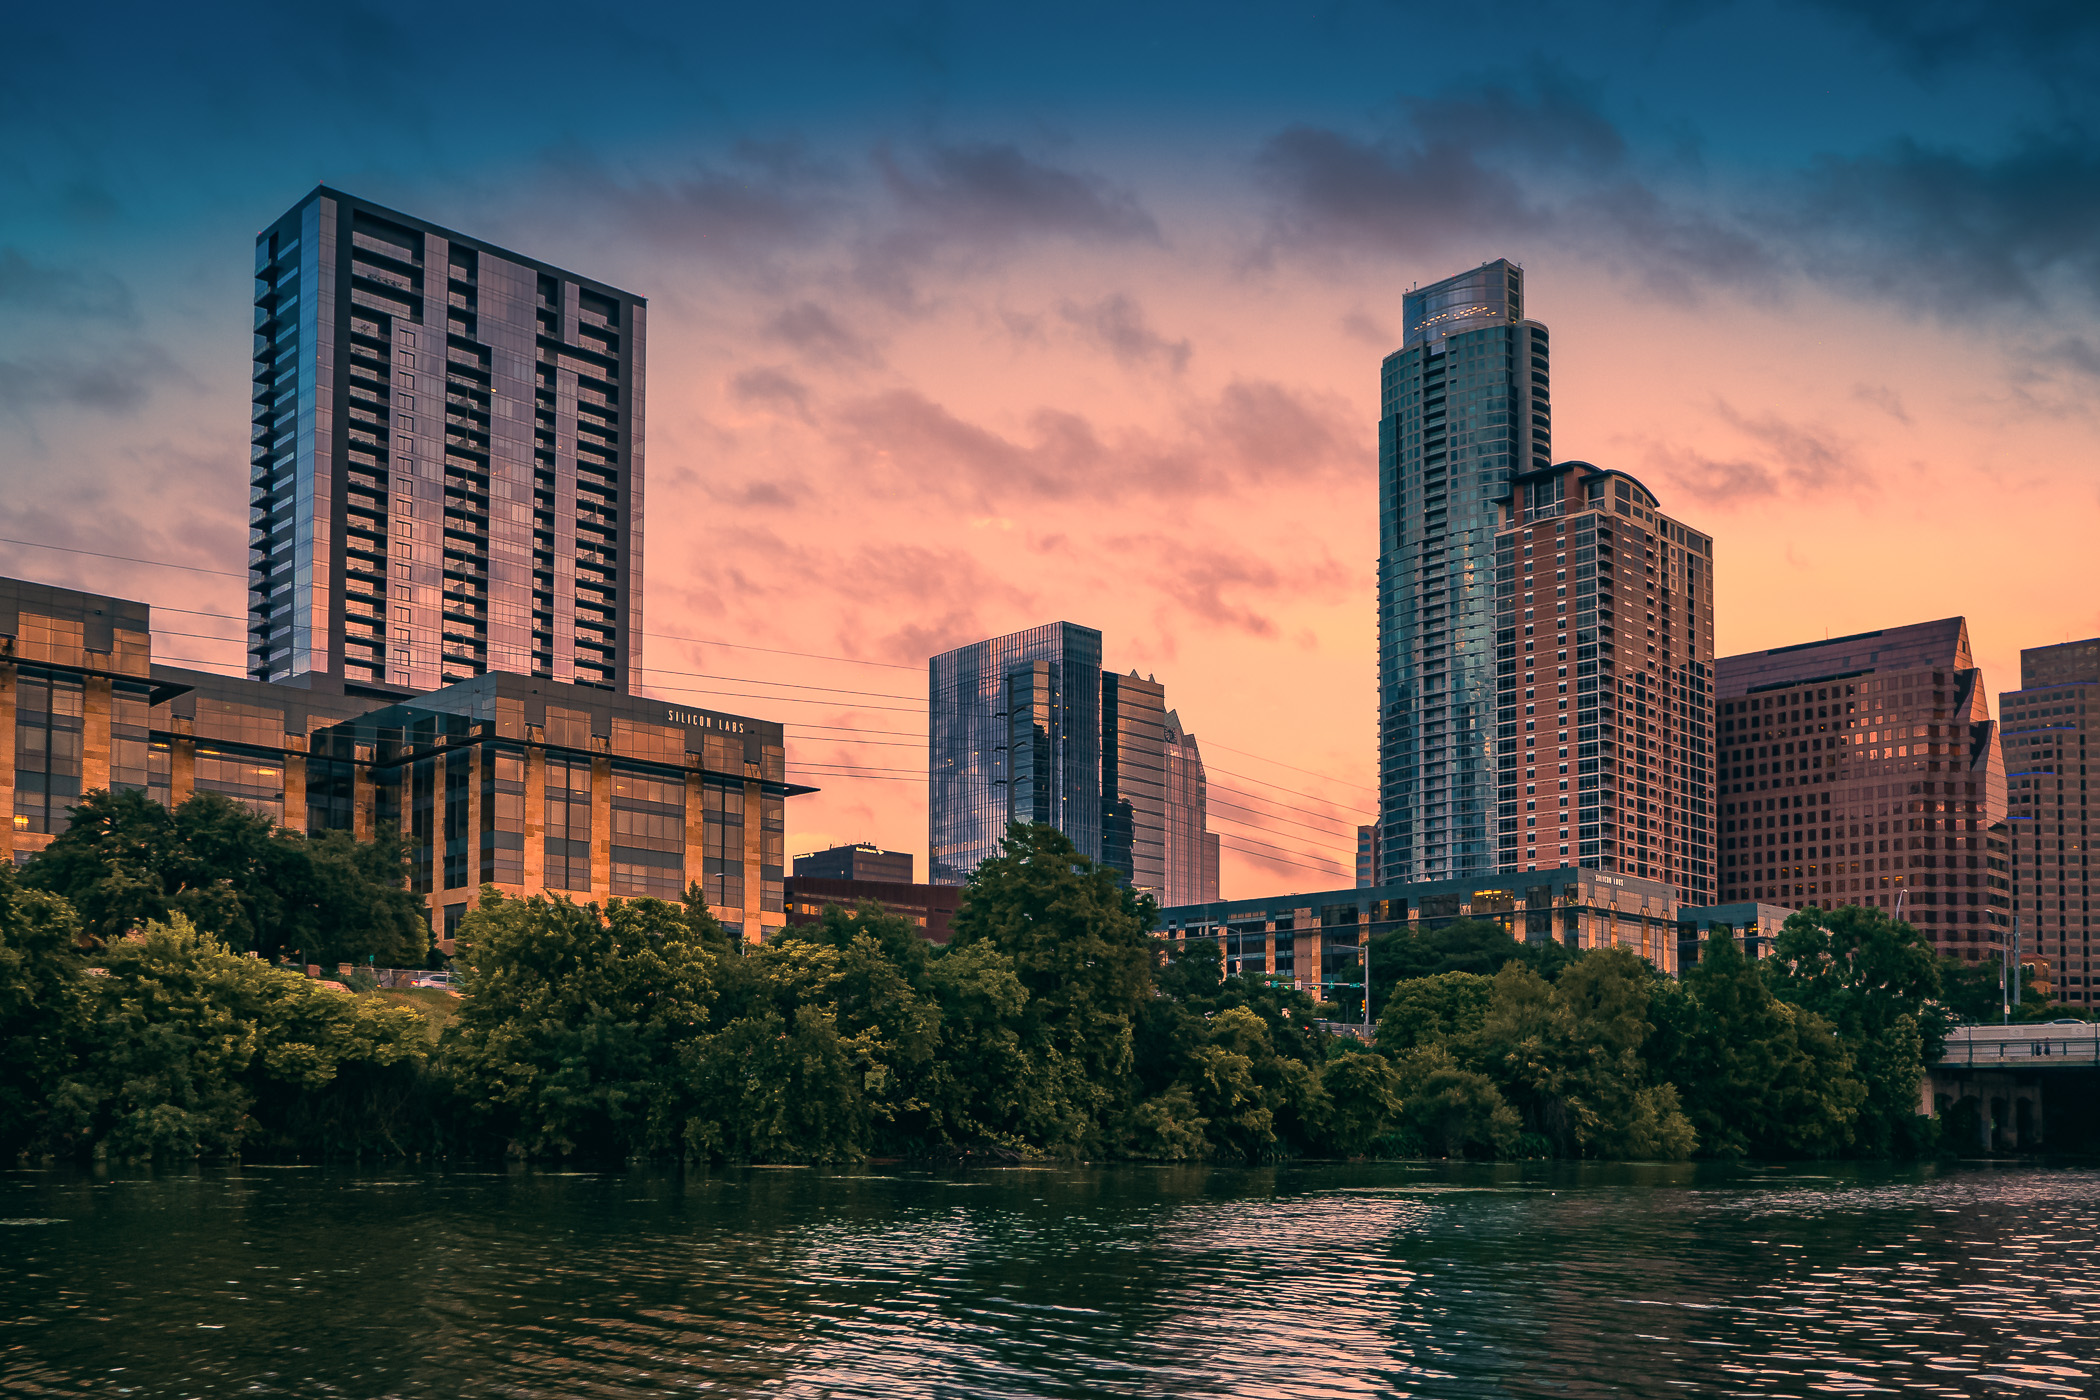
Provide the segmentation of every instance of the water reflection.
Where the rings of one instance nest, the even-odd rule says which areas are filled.
[[[1015,1395],[1511,1396],[2095,1393],[2100,1337],[2100,1174],[2066,1170],[1328,1167],[1261,1171],[1131,1168],[970,1173],[757,1171],[704,1174],[386,1173],[245,1169],[111,1180],[42,1171],[0,1174],[0,1387],[9,1395],[499,1396],[514,1397]]]

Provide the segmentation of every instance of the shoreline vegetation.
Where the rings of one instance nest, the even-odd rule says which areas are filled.
[[[391,1159],[813,1163],[1066,1159],[1253,1163],[1301,1158],[1658,1159],[1916,1158],[1974,1138],[1974,1127],[1917,1114],[1926,1061],[1952,1024],[1996,1010],[1996,970],[1938,959],[1914,929],[1872,909],[1801,910],[1755,964],[1723,932],[1678,981],[1626,950],[1518,943],[1495,924],[1462,920],[1433,933],[1385,935],[1371,947],[1376,1040],[1329,1034],[1317,1024],[1336,1010],[1261,977],[1223,978],[1216,944],[1170,945],[1152,936],[1155,910],[1049,828],[1018,826],[970,882],[946,946],[874,906],[837,909],[751,948],[730,937],[699,901],[510,899],[487,889],[458,931],[461,996],[332,990],[272,960],[293,949],[346,957],[416,955],[417,899],[388,880],[397,844],[294,836],[216,797],[164,812],[138,796],[89,795],[71,829],[19,872],[0,867],[0,1160]]]

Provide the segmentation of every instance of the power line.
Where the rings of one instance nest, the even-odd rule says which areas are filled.
[[[1355,833],[1324,829],[1278,817],[1274,814],[1230,803],[1212,801],[1206,803],[1206,809],[1221,808],[1245,812],[1251,815],[1267,818],[1288,826],[1294,826],[1313,833],[1338,839],[1354,839]]]
[[[864,666],[906,670],[917,673],[922,671],[922,667],[829,655],[770,648],[706,639],[693,638],[661,633],[645,632],[645,636],[700,645],[710,645],[811,659],[820,659]]]
[[[1291,860],[1264,852],[1253,851],[1228,843],[1221,838],[1221,846],[1249,858],[1311,871],[1325,875],[1344,876],[1354,874],[1339,867],[1330,868],[1308,864],[1302,861]]]
[[[1277,784],[1271,783],[1229,770],[1207,768],[1207,772],[1213,771],[1254,783],[1261,786],[1273,788],[1299,796],[1349,810],[1343,803],[1323,796],[1304,792],[1300,790],[1290,789]]]
[[[643,673],[650,673],[701,678],[741,684],[757,684],[770,687],[823,692],[880,698],[910,700],[916,697],[886,692],[876,692],[853,689],[769,681],[761,678],[750,678],[684,671],[655,667],[641,667]]]
[[[1338,778],[1330,775],[1284,763],[1247,751],[1241,750],[1213,741],[1204,741],[1214,743],[1215,747],[1256,759],[1263,762],[1320,778],[1346,786],[1355,787],[1367,792],[1378,792],[1376,787]]]
[[[197,566],[100,552],[4,537],[0,537],[0,542],[24,547],[76,554],[108,560],[169,568],[244,580],[249,578],[248,573],[236,573]]]
[[[832,710],[883,710],[910,712],[902,707],[859,704],[808,698],[777,696],[691,687],[666,686],[658,684],[653,689],[678,694],[711,695],[732,698],[761,700],[776,704],[798,704],[823,706]]]

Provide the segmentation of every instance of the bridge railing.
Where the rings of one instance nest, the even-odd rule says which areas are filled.
[[[2100,1022],[2077,1025],[2054,1025],[2042,1024],[1959,1027],[1949,1033],[1943,1053],[1934,1063],[1934,1068],[2068,1068],[2100,1065]]]

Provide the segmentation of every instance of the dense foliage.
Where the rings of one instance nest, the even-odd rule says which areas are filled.
[[[386,966],[423,966],[429,951],[428,924],[419,899],[405,888],[400,846],[394,839],[361,842],[340,831],[309,838],[287,830],[223,795],[201,791],[170,810],[139,792],[94,792],[83,797],[67,829],[26,865],[24,882],[66,898],[92,942],[108,943],[149,922],[166,922],[178,914],[233,948],[273,959],[292,951],[317,964],[374,960]]]
[[[1758,964],[1717,933],[1681,981],[1662,977],[1631,951],[1517,944],[1496,925],[1470,921],[1372,944],[1379,1012],[1373,1041],[1329,1034],[1309,996],[1260,976],[1223,977],[1216,944],[1165,945],[1151,936],[1153,909],[1047,827],[1018,828],[973,878],[946,947],[878,908],[836,909],[752,948],[730,938],[699,901],[617,900],[606,908],[485,893],[458,932],[464,995],[442,1029],[384,995],[334,992],[243,948],[296,923],[300,896],[256,886],[319,844],[254,836],[210,807],[157,824],[119,799],[92,807],[79,839],[30,868],[39,888],[0,868],[0,1151],[162,1158],[242,1152],[503,1154],[584,1160],[811,1161],[983,1155],[1250,1161],[1298,1155],[1659,1158],[1913,1153],[1936,1145],[1937,1124],[1916,1115],[1924,1057],[1949,1024],[1940,967],[1914,931],[1873,910],[1801,911]],[[235,857],[218,875],[199,851],[210,838]],[[76,891],[92,928],[56,890]]]

